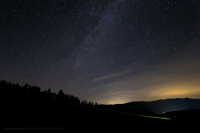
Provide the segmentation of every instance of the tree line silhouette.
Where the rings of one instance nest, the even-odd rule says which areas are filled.
[[[41,88],[37,86],[32,86],[28,84],[23,85],[25,86],[20,86],[19,83],[15,84],[13,84],[4,80],[3,80],[1,81],[0,82],[0,87],[2,94],[1,92],[2,97],[32,97],[43,98],[47,99],[63,101],[68,102],[85,105],[92,106],[97,106],[97,103],[93,104],[93,102],[87,102],[87,100],[83,100],[81,103],[79,98],[73,95],[69,94],[65,94],[61,88],[58,93],[52,93],[50,88],[47,90],[41,91]]]

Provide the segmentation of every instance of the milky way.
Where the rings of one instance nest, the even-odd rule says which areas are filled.
[[[88,0],[80,1],[76,0],[46,1],[25,0],[7,1],[1,1],[0,8],[1,12],[0,33],[0,80],[6,80],[15,83],[35,85],[40,86],[43,91],[49,88],[56,93],[61,89],[67,94],[71,94],[83,99],[94,102],[108,104],[123,103],[133,101],[149,101],[170,98],[183,98],[187,97],[194,98],[200,98],[200,44],[200,4],[198,0],[141,0]]]

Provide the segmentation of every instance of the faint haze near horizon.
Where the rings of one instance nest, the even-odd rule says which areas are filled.
[[[71,94],[78,97],[82,100],[93,101],[102,104],[110,104],[125,103],[135,101],[152,101],[161,99],[176,98],[200,98],[200,0],[195,0],[191,1],[185,0],[141,0],[90,0],[78,1],[74,0],[46,1],[28,1],[24,0],[16,1],[11,1],[1,0],[0,5],[1,16],[0,27],[0,80],[5,80],[15,83],[35,85],[41,87],[42,91],[50,88],[52,92],[57,93],[61,88],[65,94]]]

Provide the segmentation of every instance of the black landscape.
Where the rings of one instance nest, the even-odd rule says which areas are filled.
[[[173,132],[180,133],[184,132],[193,133],[195,132],[200,133],[199,129],[200,125],[200,67],[200,0],[0,0],[0,68],[1,126],[3,131],[31,131],[29,130],[38,131],[63,131],[69,133],[107,132],[112,133],[136,133]]]
[[[160,100],[162,99],[155,101],[144,101],[132,102],[123,104],[107,105],[102,105],[104,104],[100,105],[105,108],[116,110],[148,110],[150,112],[154,112],[160,114],[162,114],[166,112],[177,111],[183,110],[200,109],[200,99],[182,98],[177,98],[175,99],[170,99]]]
[[[13,84],[4,80],[0,81],[1,97],[1,110],[3,111],[1,114],[3,125],[2,130],[49,130],[72,131],[82,131],[95,132],[100,131],[104,132],[117,131],[121,132],[133,130],[148,131],[160,132],[162,130],[174,132],[179,131],[195,131],[200,124],[198,121],[200,119],[200,115],[199,103],[200,99],[192,99],[188,98],[182,99],[173,99],[161,100],[149,102],[133,102],[125,104],[115,105],[100,105],[96,103],[88,102],[84,99],[81,103],[79,99],[72,95],[64,94],[61,89],[58,93],[52,93],[50,89],[41,91],[39,87],[26,84],[23,87],[18,84]],[[165,113],[157,113],[150,110],[152,105],[152,109],[162,111],[165,107],[169,108],[177,105],[181,104],[181,110],[176,110],[176,108]],[[149,116],[153,117],[143,117],[142,115]],[[170,118],[168,119],[158,119],[160,118]],[[140,105],[143,108],[139,108]],[[160,109],[159,106],[163,106]]]

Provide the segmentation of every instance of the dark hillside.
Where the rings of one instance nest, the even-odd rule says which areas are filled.
[[[80,104],[79,100],[76,97],[63,94],[60,90],[58,94],[53,94],[49,91],[45,92],[40,91],[39,87],[34,87],[26,85],[22,87],[12,84],[8,84],[4,81],[0,83],[0,89],[2,90],[1,97],[1,112],[2,130],[15,130],[25,128],[29,130],[51,130],[48,128],[56,128],[60,130],[67,131],[77,131],[81,132],[85,131],[90,132],[125,132],[136,131],[145,132],[149,131],[160,132],[160,128],[164,129],[171,132],[182,131],[190,131],[194,130],[199,126],[195,123],[191,124],[182,122],[178,122],[173,120],[167,120],[163,119],[153,118],[130,114],[129,112],[122,112],[114,110],[106,109],[99,108],[99,106],[91,106],[91,104]]]
[[[104,108],[114,109],[121,110],[129,110],[134,111],[141,110],[146,111],[150,113],[150,112],[159,113],[167,112],[176,111],[185,110],[196,109],[200,109],[200,99],[182,98],[178,98],[174,99],[169,99],[161,100],[146,102],[145,101],[141,102],[132,102],[123,104],[109,105],[99,105],[102,106]]]
[[[3,127],[62,127],[65,131],[70,130],[76,130],[80,131],[87,130],[92,132],[94,126],[97,131],[104,130],[108,130],[117,131],[121,130],[123,131],[127,131],[131,129],[145,131],[149,130],[153,130],[158,131],[157,127],[169,128],[166,130],[178,130],[178,128],[184,128],[189,130],[196,128],[196,125],[191,125],[187,124],[185,128],[184,123],[178,124],[172,122],[174,121],[156,119],[148,118],[144,117],[134,116],[130,114],[122,113],[114,111],[105,110],[93,107],[90,107],[85,105],[81,105],[73,103],[69,103],[58,101],[50,100],[35,98],[17,98],[13,99],[5,99],[3,107]]]
[[[200,126],[200,120],[199,122],[200,118],[200,109],[190,109],[190,110],[174,111],[168,112],[161,115],[164,117],[168,117],[173,118],[174,121],[180,122],[184,123],[182,122],[189,124],[194,124],[198,123]]]

